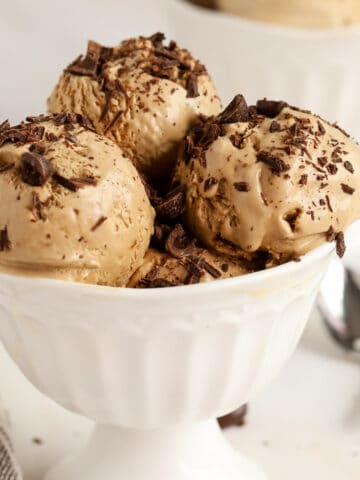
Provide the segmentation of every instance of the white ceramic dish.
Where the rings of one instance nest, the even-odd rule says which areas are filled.
[[[303,257],[302,262],[292,262],[270,270],[207,284],[147,291],[99,287],[49,280],[0,275],[0,334],[8,351],[25,374],[37,388],[66,408],[95,420],[98,424],[88,446],[72,459],[66,461],[48,474],[47,480],[74,480],[80,478],[92,480],[123,478],[130,480],[143,480],[145,471],[147,480],[202,480],[265,479],[264,474],[247,460],[234,452],[220,434],[214,419],[245,403],[260,389],[273,379],[294,349],[307,320],[322,278],[333,252],[333,245],[326,244]]]
[[[292,104],[309,109],[331,121],[336,121],[358,139],[360,139],[360,92],[358,86],[360,82],[360,65],[357,54],[360,50],[360,27],[352,27],[323,30],[310,30],[272,25],[243,19],[237,16],[196,7],[182,0],[171,0],[168,4],[169,21],[176,39],[188,48],[206,64],[218,87],[222,99],[226,104],[236,93],[243,93],[249,102],[254,102],[259,98],[267,97],[271,99],[285,100]]]

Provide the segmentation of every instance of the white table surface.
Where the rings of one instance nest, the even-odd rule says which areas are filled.
[[[318,314],[314,313],[299,348],[275,382],[251,402],[247,425],[243,428],[229,429],[226,434],[236,448],[240,449],[266,468],[270,480],[301,480],[305,478],[320,480],[360,480],[360,359],[344,353],[333,344],[320,321]],[[25,471],[25,480],[41,480],[47,468],[59,459],[85,442],[92,427],[91,422],[68,413],[37,392],[23,377],[0,347],[0,393],[11,418],[14,441],[20,461]],[[33,442],[36,438],[41,439],[41,444]]]

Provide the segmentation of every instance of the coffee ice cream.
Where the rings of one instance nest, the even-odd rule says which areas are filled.
[[[110,140],[95,133],[91,122],[80,115],[63,113],[50,116],[31,117],[19,125],[11,128],[7,121],[0,125],[0,271],[10,273],[54,278],[103,285],[124,286],[143,261],[153,230],[154,213],[141,180],[134,166],[121,149]]]
[[[248,107],[243,97],[239,94],[218,117],[204,122],[193,128],[185,140],[179,156],[175,178],[186,190],[185,221],[192,234],[208,247],[218,252],[250,259],[261,251],[269,255],[269,263],[278,263],[303,255],[327,240],[337,240],[338,254],[343,254],[343,230],[360,217],[360,148],[343,130],[306,111],[301,111],[282,102],[259,101],[255,107]]]
[[[49,112],[72,111],[82,114],[91,119],[98,133],[104,134],[121,146],[140,171],[152,179],[163,179],[168,177],[174,164],[175,152],[181,140],[191,125],[197,121],[199,115],[209,116],[218,114],[220,110],[220,103],[214,86],[204,66],[194,59],[189,52],[180,48],[174,41],[165,46],[163,34],[156,34],[149,38],[139,37],[125,41],[115,48],[106,48],[94,42],[89,42],[87,54],[79,57],[65,69],[48,102]]]

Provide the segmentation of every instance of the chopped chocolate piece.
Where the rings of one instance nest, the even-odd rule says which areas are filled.
[[[338,172],[338,168],[335,164],[331,163],[329,163],[326,167],[327,171],[328,169],[329,174],[334,175]]]
[[[344,234],[343,232],[337,232],[335,235],[336,247],[336,251],[337,255],[341,258],[344,256],[346,249],[345,243]]]
[[[240,192],[248,192],[250,191],[250,187],[248,183],[249,182],[236,182],[233,184],[235,189]]]
[[[321,206],[325,206],[326,205],[326,201],[324,199],[320,199],[319,201],[319,205]]]
[[[237,133],[230,135],[229,139],[233,145],[235,147],[239,149],[242,147],[244,138],[244,135]]]
[[[165,244],[166,249],[173,257],[177,258],[181,258],[193,254],[195,249],[194,240],[189,238],[181,225],[177,224],[173,229],[167,238]]]
[[[212,277],[216,279],[221,277],[221,272],[215,267],[202,258],[199,262],[199,266],[208,272]]]
[[[75,192],[80,188],[83,188],[89,186],[95,186],[97,185],[97,181],[96,179],[92,177],[74,178],[66,178],[59,174],[60,173],[54,173],[53,177],[60,185],[69,190]]]
[[[11,243],[8,236],[8,232],[7,227],[6,227],[1,230],[0,231],[0,252],[7,250],[10,250],[11,246]]]
[[[344,193],[351,195],[355,192],[355,189],[352,187],[346,184],[341,183],[341,187]]]
[[[321,135],[324,135],[326,132],[326,130],[322,123],[318,120],[318,130]]]
[[[165,241],[167,237],[171,231],[172,230],[170,226],[165,224],[160,224],[156,223],[154,229],[154,233],[151,239],[151,244],[156,248],[161,249],[161,250],[165,248]]]
[[[302,185],[302,186],[307,184],[308,179],[308,175],[306,174],[302,174],[299,180],[299,184]]]
[[[224,273],[228,272],[229,268],[229,264],[227,263],[225,263],[221,265],[221,269]]]
[[[186,87],[187,93],[187,98],[195,98],[199,96],[200,95],[198,87],[198,77],[197,75],[192,73],[189,77],[187,83]]]
[[[89,41],[88,44],[87,53],[85,57],[81,55],[71,64],[67,67],[65,71],[72,74],[82,76],[90,76],[94,77],[97,73],[97,69],[99,62],[102,49],[102,46],[97,43],[93,41]]]
[[[245,405],[229,414],[219,418],[218,421],[221,428],[223,429],[234,426],[241,426],[245,425],[247,410],[247,405]]]
[[[107,217],[105,216],[101,216],[97,221],[91,228],[92,233],[93,232],[97,230],[107,219]]]
[[[346,169],[347,170],[351,173],[353,174],[354,172],[354,168],[351,162],[349,161],[345,161],[344,164],[343,164]]]
[[[205,180],[204,185],[204,190],[205,192],[211,189],[213,186],[218,184],[218,180],[217,179],[213,177],[209,177],[209,178]]]
[[[21,164],[20,171],[22,180],[26,183],[33,186],[40,186],[44,185],[51,176],[53,172],[53,168],[51,163],[43,156],[35,152],[25,152],[21,158]]]
[[[160,32],[157,32],[155,33],[149,37],[149,40],[153,43],[154,47],[156,47],[157,48],[162,46],[165,39],[166,38],[164,33]]]
[[[50,132],[46,132],[45,135],[46,140],[50,142],[54,142],[58,140],[58,138],[54,133]]]
[[[8,163],[0,164],[0,173],[3,173],[11,169],[15,166],[15,164],[13,161],[12,163]]]
[[[279,132],[281,129],[281,124],[274,120],[271,123],[269,130],[271,134],[272,133]]]
[[[67,134],[66,136],[65,134],[65,139],[70,142],[76,144],[80,143],[79,142],[77,138],[73,135]]]
[[[261,151],[257,153],[257,161],[265,164],[269,167],[273,174],[280,176],[280,173],[287,171],[290,169],[290,165],[280,158],[275,156],[268,152],[264,151]]]
[[[30,152],[34,152],[40,155],[43,155],[45,153],[45,149],[46,150],[44,145],[34,143],[30,145],[29,150]]]
[[[318,157],[317,162],[318,160],[318,162],[321,167],[325,167],[325,166],[328,162],[328,161],[327,157]]]
[[[139,288],[162,288],[178,286],[182,285],[183,284],[179,283],[165,279],[160,278],[148,279],[146,277],[140,281],[138,285]]]
[[[160,220],[165,221],[171,221],[177,218],[184,212],[185,206],[185,188],[181,186],[169,192],[165,199],[158,203],[155,208],[157,216]]]
[[[0,125],[0,133],[4,131],[9,129],[10,127],[10,125],[9,120],[7,120],[3,121]]]
[[[217,122],[221,124],[227,124],[240,122],[244,122],[248,121],[249,117],[249,110],[245,98],[241,95],[236,95],[230,103],[225,109],[217,118]]]
[[[188,274],[186,278],[184,283],[187,285],[192,284],[199,283],[203,275],[202,271],[198,264],[199,262],[199,258],[194,256],[189,257],[191,258],[187,257],[185,260],[184,265],[188,272]]]
[[[256,110],[258,114],[263,115],[269,118],[274,118],[288,105],[286,102],[282,101],[272,101],[265,99],[261,100],[258,100],[256,106]]]

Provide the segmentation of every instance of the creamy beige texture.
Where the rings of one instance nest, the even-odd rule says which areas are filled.
[[[237,14],[250,19],[264,22],[282,24],[292,26],[310,28],[326,28],[347,26],[360,23],[360,2],[357,0],[215,0],[218,8],[226,12]]]
[[[249,257],[258,250],[267,250],[277,259],[285,259],[303,254],[326,241],[332,231],[342,231],[360,216],[360,147],[338,129],[313,115],[286,107],[274,119],[253,113],[250,121],[221,125],[222,133],[200,154],[195,148],[189,158],[181,151],[175,177],[186,187],[186,222],[191,231],[206,245],[221,252]]]
[[[50,161],[55,172],[66,178],[94,178],[97,185],[87,185],[74,192],[63,186],[52,177],[43,186],[33,186],[24,182],[20,175],[22,154],[29,151],[30,143],[18,146],[7,142],[0,149],[0,165],[15,164],[13,168],[0,173],[0,230],[7,233],[9,244],[0,248],[0,270],[6,272],[55,278],[106,285],[123,286],[142,262],[153,230],[154,213],[146,195],[143,185],[135,168],[119,147],[109,140],[77,125],[70,132],[50,120],[39,124],[45,131],[43,140],[36,144],[45,147],[44,157]],[[47,141],[48,133],[56,135],[57,141]],[[65,139],[71,134],[72,141]],[[34,203],[34,194],[37,199]]]
[[[184,285],[189,274],[189,270],[186,266],[187,261],[186,257],[182,259],[175,258],[167,253],[160,252],[154,249],[149,249],[141,266],[134,274],[128,283],[128,287],[133,288],[143,288],[151,285],[151,280],[147,286],[147,280],[154,279],[160,283],[166,281],[161,286]],[[201,283],[242,275],[248,272],[242,262],[224,255],[220,255],[198,247],[194,253],[199,261],[204,260],[215,270],[213,275],[203,268],[201,270],[201,276],[198,283]]]
[[[123,42],[117,47],[113,49],[110,57],[103,64],[97,76],[77,75],[65,70],[47,103],[50,112],[73,111],[84,115],[92,120],[98,132],[106,135],[122,147],[133,160],[137,168],[153,179],[163,178],[169,175],[173,166],[176,148],[188,129],[197,119],[200,114],[208,116],[219,114],[220,104],[214,85],[205,69],[186,51],[174,46],[170,49],[154,44],[152,40],[139,37]],[[187,86],[192,73],[196,79],[198,95],[193,97],[188,96]],[[181,63],[178,67],[176,57]]]

